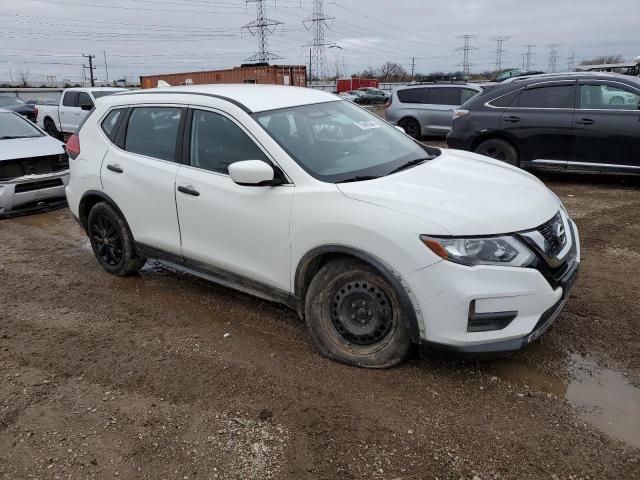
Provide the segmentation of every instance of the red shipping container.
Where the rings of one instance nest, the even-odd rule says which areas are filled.
[[[337,93],[341,93],[344,92],[358,89],[364,87],[379,88],[379,81],[371,79],[352,78],[350,79],[342,79],[337,81]]]

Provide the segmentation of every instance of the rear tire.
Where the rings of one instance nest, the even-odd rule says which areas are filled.
[[[44,125],[44,130],[51,136],[59,140],[63,139],[61,134],[57,129],[53,120],[48,117],[46,118],[45,118],[43,123]]]
[[[519,165],[519,156],[515,147],[507,141],[500,139],[491,139],[483,142],[476,148],[475,152],[482,155],[499,160],[511,165],[518,167]]]
[[[406,134],[418,140],[421,138],[421,131],[420,124],[416,120],[411,118],[407,118],[400,121],[397,125],[404,129]]]
[[[363,262],[349,258],[330,261],[321,268],[312,280],[306,295],[305,308],[305,320],[310,337],[322,355],[339,362],[355,366],[370,368],[388,368],[399,364],[407,355],[411,346],[411,335],[398,293],[375,269]]]
[[[92,207],[89,214],[87,224],[87,230],[93,251],[101,266],[110,273],[120,276],[128,276],[136,273],[146,264],[146,258],[137,257],[134,246],[134,241],[124,220],[111,205],[104,202],[99,202]]]

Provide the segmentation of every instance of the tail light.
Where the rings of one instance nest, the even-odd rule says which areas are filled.
[[[468,114],[470,112],[467,110],[455,110],[453,113],[453,118],[454,120],[462,117]]]
[[[37,120],[39,113],[39,111],[37,107],[34,107],[33,111],[34,121]]]
[[[74,132],[74,134],[70,136],[66,144],[66,150],[68,154],[71,159],[75,159],[81,152],[80,147],[80,143],[78,134]]]
[[[389,108],[392,104],[392,98],[394,97],[390,96],[388,100],[387,100],[385,104],[385,108]]]

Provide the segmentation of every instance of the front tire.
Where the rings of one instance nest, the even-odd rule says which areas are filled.
[[[398,292],[372,267],[358,260],[346,258],[329,262],[321,268],[312,280],[306,295],[305,308],[305,320],[310,337],[318,349],[324,356],[342,363],[367,368],[388,368],[399,364],[407,355],[411,346],[411,336]]]
[[[127,276],[137,273],[146,263],[146,258],[138,257],[135,251],[133,238],[124,220],[113,207],[105,202],[99,202],[91,208],[88,218],[87,230],[93,251],[98,261],[103,268],[114,275]]]
[[[501,139],[491,139],[483,142],[476,148],[475,152],[482,155],[499,160],[514,166],[519,166],[519,156],[517,151],[511,143]]]

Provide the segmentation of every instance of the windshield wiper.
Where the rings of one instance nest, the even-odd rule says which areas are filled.
[[[349,178],[335,183],[349,183],[363,181],[372,180],[380,178],[379,176],[354,176],[356,177]]]
[[[429,160],[431,160],[435,157],[425,157],[427,158],[416,159],[408,162],[393,170],[386,175],[390,175],[404,170],[421,164]]]

